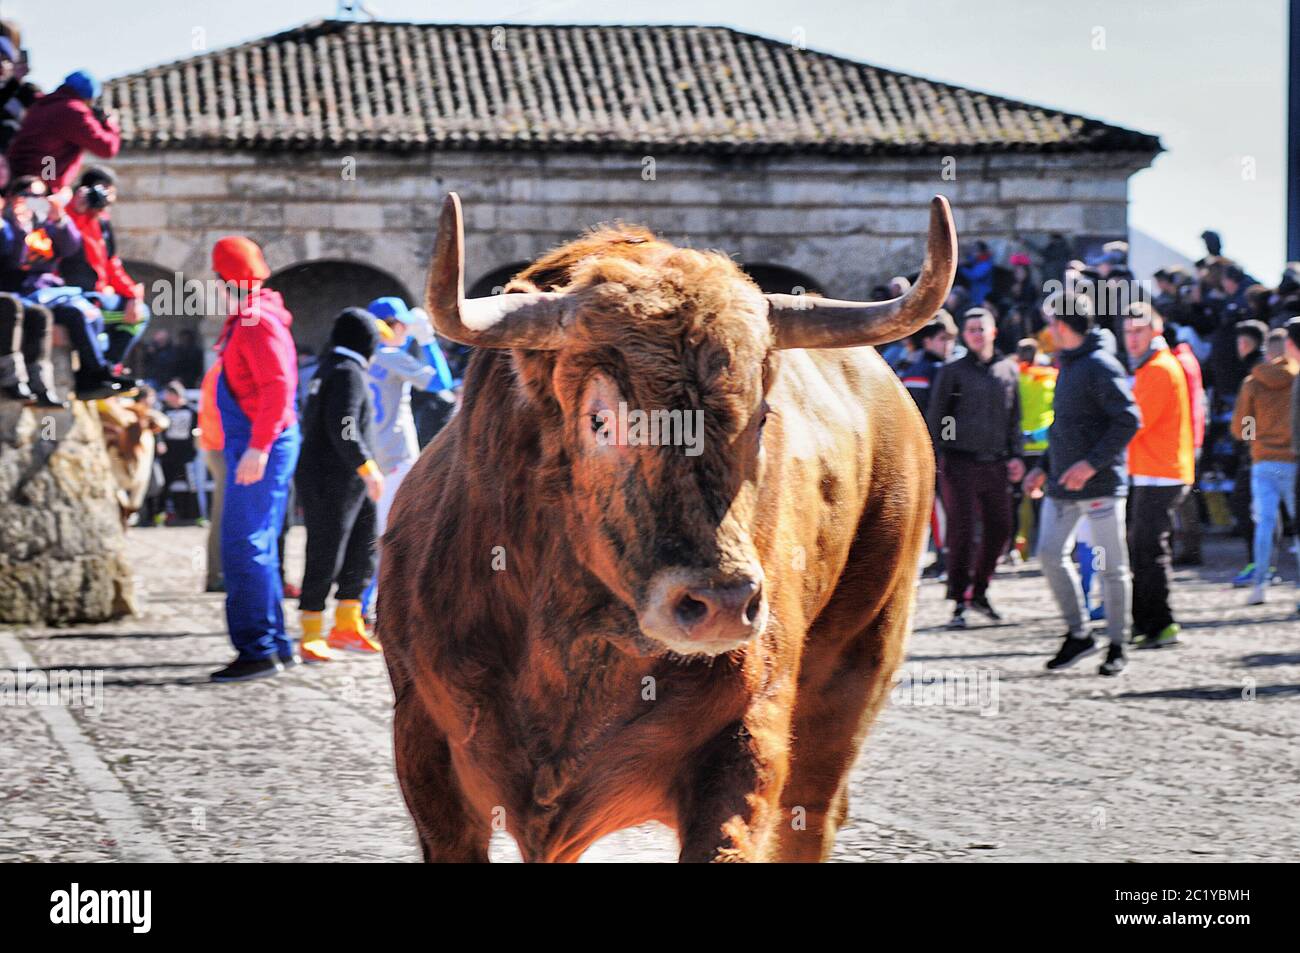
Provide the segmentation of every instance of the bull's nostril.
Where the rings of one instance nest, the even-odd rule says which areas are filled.
[[[674,612],[679,623],[685,626],[690,626],[702,620],[708,613],[708,607],[706,603],[687,594],[682,596],[675,606]]]

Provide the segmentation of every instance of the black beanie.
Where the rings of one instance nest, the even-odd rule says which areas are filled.
[[[1300,348],[1300,317],[1292,317],[1286,322],[1285,327],[1288,337],[1297,348]]]
[[[1235,331],[1237,336],[1246,336],[1254,339],[1257,347],[1262,346],[1268,334],[1269,327],[1261,321],[1253,319],[1240,321],[1235,324]]]
[[[331,332],[330,347],[344,347],[360,354],[368,360],[378,346],[379,336],[373,317],[364,309],[352,307],[343,310],[335,320]]]

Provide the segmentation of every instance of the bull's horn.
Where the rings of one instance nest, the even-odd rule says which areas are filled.
[[[918,280],[905,294],[891,300],[879,302],[858,302],[796,295],[768,294],[770,320],[776,348],[831,348],[873,345],[894,341],[913,333],[931,319],[944,303],[954,280],[957,256],[957,241],[949,204],[942,195],[932,199],[926,258]]]
[[[439,334],[463,344],[480,347],[555,350],[563,344],[568,307],[564,294],[547,292],[499,294],[484,298],[466,299],[464,295],[464,241],[462,212],[458,195],[452,191],[447,196],[443,206],[427,284],[425,306]]]

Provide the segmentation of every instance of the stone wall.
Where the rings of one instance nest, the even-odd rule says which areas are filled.
[[[211,244],[222,235],[241,231],[263,244],[273,270],[313,259],[361,262],[390,273],[417,295],[423,286],[441,195],[454,188],[466,203],[467,283],[500,267],[525,260],[599,222],[617,219],[642,223],[679,243],[723,249],[749,264],[782,265],[812,276],[827,294],[859,298],[891,276],[920,267],[929,198],[939,191],[952,199],[962,240],[986,239],[1004,256],[1022,235],[1041,243],[1050,231],[1106,239],[1126,236],[1127,177],[1150,162],[1150,155],[1010,155],[956,158],[946,171],[942,157],[888,159],[655,157],[649,179],[649,157],[571,154],[503,153],[257,155],[178,150],[125,153],[115,162],[123,201],[115,212],[122,256],[206,278]]]
[[[99,419],[92,405],[75,400],[68,410],[34,409],[0,398],[0,623],[57,624],[106,621],[135,611],[133,575],[125,557],[125,538]],[[70,380],[67,350],[55,348],[56,385],[66,394]]]

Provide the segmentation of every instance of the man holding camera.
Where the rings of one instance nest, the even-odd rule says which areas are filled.
[[[50,193],[57,193],[70,186],[76,178],[84,150],[105,159],[113,159],[120,147],[120,136],[115,119],[93,104],[100,94],[102,86],[94,77],[82,70],[68,75],[57,90],[36,100],[24,115],[21,127],[9,147],[7,155],[13,177],[34,176],[44,181]],[[53,169],[48,168],[52,159]]]
[[[117,198],[116,181],[112,172],[105,167],[93,166],[83,173],[67,212],[81,233],[82,247],[60,264],[60,272],[68,285],[82,288],[86,295],[102,312],[108,339],[105,358],[112,366],[121,365],[148,325],[150,314],[143,300],[144,287],[127,273],[117,253],[110,211]]]

